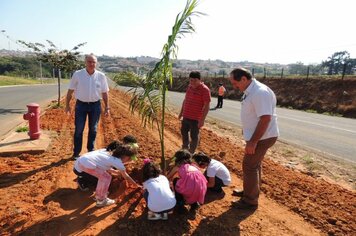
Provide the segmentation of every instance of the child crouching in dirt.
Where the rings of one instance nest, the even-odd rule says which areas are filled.
[[[90,187],[91,188],[95,188],[97,185],[98,179],[94,176],[88,174],[84,172],[79,173],[79,172],[74,169],[74,173],[78,176],[77,181],[79,189],[83,191],[88,191]],[[128,144],[137,151],[138,151],[139,146],[138,146],[136,138],[132,135],[127,135],[123,138],[123,142],[124,144]],[[116,141],[112,141],[106,148],[107,149],[101,149],[95,151],[107,152],[114,151],[119,143],[121,142]],[[126,165],[132,163],[137,160],[137,159],[136,155],[131,158],[131,161],[124,163],[124,165]]]
[[[107,197],[108,193],[108,189],[111,182],[112,176],[110,175],[116,175],[120,174],[130,183],[135,186],[140,187],[127,173],[125,169],[124,163],[130,161],[132,157],[136,156],[137,150],[126,144],[122,144],[118,142],[112,142],[108,147],[111,145],[116,147],[112,153],[102,149],[90,152],[83,155],[76,160],[74,169],[75,169],[74,173],[80,173],[84,172],[92,176],[95,176],[98,180],[95,193],[96,201],[96,206],[101,207],[113,204],[115,203],[115,201]]]
[[[176,204],[176,200],[174,194],[170,188],[169,180],[163,175],[161,175],[161,171],[159,167],[151,161],[149,159],[145,159],[143,169],[143,181],[144,197],[147,203],[148,209],[148,220],[168,220],[168,213],[174,208]]]
[[[175,165],[171,171],[167,176],[170,181],[178,172],[179,178],[174,178],[173,183],[174,189],[177,202],[177,209],[179,213],[184,213],[185,209],[184,205],[185,203],[190,204],[190,211],[195,215],[196,211],[203,202],[204,204],[204,200],[207,189],[207,181],[203,174],[200,171],[198,167],[191,163],[191,155],[189,151],[183,149],[175,152]]]
[[[222,187],[227,186],[231,183],[231,177],[229,171],[224,164],[214,159],[212,159],[202,152],[198,152],[193,155],[193,157],[194,161],[198,164],[200,168],[205,169],[204,175],[208,181],[207,185],[208,189],[214,192],[220,193],[223,191]]]

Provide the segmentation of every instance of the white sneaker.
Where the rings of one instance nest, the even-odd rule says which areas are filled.
[[[102,207],[114,204],[115,202],[115,200],[108,198],[104,198],[106,199],[99,201],[101,200],[97,200],[96,205],[96,207]]]
[[[150,211],[148,211],[148,218],[146,219],[151,220],[158,220],[162,219],[161,214],[152,212]]]
[[[162,213],[161,215],[161,219],[164,220],[168,220],[168,213]]]

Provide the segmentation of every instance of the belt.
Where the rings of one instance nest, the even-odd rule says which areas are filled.
[[[93,102],[84,102],[77,99],[77,102],[79,103],[86,104],[90,104],[88,105],[92,104],[95,104],[99,102],[100,102],[100,100]]]

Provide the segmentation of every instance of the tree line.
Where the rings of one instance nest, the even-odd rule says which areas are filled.
[[[278,68],[266,66],[255,66],[250,68],[254,73],[255,75],[276,76],[283,74],[283,76],[290,75],[343,75],[341,74],[350,75],[354,75],[356,72],[356,58],[351,58],[349,52],[345,51],[340,51],[334,53],[319,64],[307,65],[301,62],[292,63],[285,66],[281,66]],[[38,78],[40,75],[40,66],[38,58],[32,56],[16,57],[0,57],[0,75],[10,75],[14,76]],[[202,71],[203,76],[210,77],[224,77],[228,75],[230,69],[221,68],[220,70],[214,73],[207,71],[206,72]],[[50,63],[42,61],[42,71],[43,77],[47,77],[58,76],[53,74],[53,67]],[[124,70],[132,71],[137,73],[137,69],[131,69],[129,67]],[[148,66],[153,68],[156,61]],[[172,63],[173,71],[175,68],[175,64]],[[179,71],[178,74],[174,72],[175,76],[179,76]],[[62,76],[66,77],[67,73]]]

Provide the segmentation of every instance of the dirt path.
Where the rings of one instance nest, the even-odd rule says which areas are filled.
[[[351,235],[355,230],[355,193],[299,173],[294,172],[269,160],[265,161],[263,192],[259,209],[255,212],[241,211],[231,208],[231,201],[237,199],[231,195],[233,187],[226,188],[224,195],[207,195],[206,204],[199,209],[196,219],[190,219],[188,215],[171,215],[168,222],[150,222],[146,221],[145,204],[140,192],[127,186],[125,182],[114,180],[110,196],[118,200],[118,205],[97,209],[90,193],[83,193],[76,189],[75,176],[72,172],[73,162],[69,159],[72,153],[73,117],[65,117],[63,111],[54,109],[46,112],[42,119],[42,128],[56,131],[57,135],[53,140],[51,149],[40,156],[24,155],[14,158],[0,158],[0,232],[5,235],[112,235],[122,233],[126,235],[256,235],[318,235],[322,234]],[[140,159],[149,157],[159,161],[160,151],[157,135],[154,130],[143,128],[138,117],[130,114],[127,107],[127,97],[114,89],[110,94],[112,113],[110,117],[102,116],[99,126],[97,148],[102,147],[114,139],[120,139],[125,135],[130,133],[136,136],[140,144]],[[232,172],[234,186],[241,186],[241,159],[243,150],[227,138],[219,136],[209,129],[203,129],[202,136],[201,149],[215,158],[224,162]],[[167,120],[166,142],[167,148],[166,153],[169,158],[180,147],[179,122],[172,115]],[[140,179],[139,170],[143,163],[139,161],[128,168],[134,178]]]

